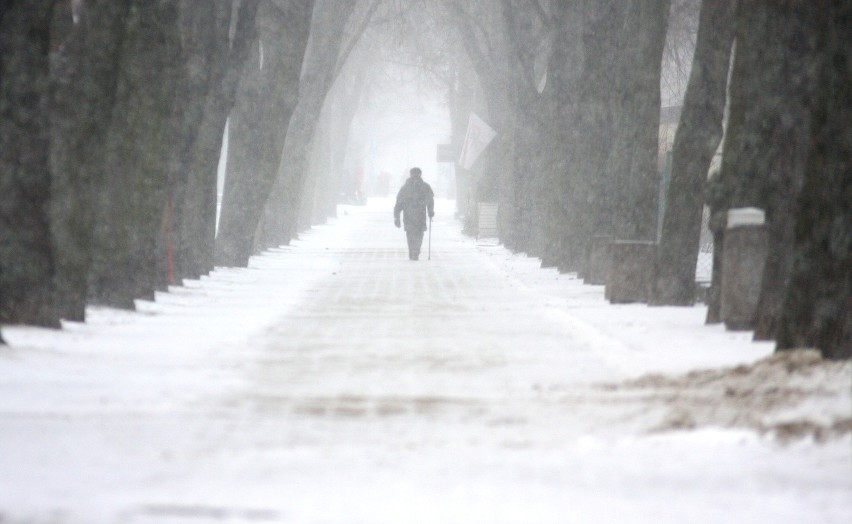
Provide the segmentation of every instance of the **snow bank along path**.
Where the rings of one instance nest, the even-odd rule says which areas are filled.
[[[0,522],[72,523],[303,522],[329,523],[802,522],[851,522],[852,514],[852,455],[848,434],[822,443],[806,437],[789,443],[747,428],[672,423],[665,397],[618,386],[649,372],[678,373],[697,368],[751,363],[771,353],[771,345],[750,343],[750,335],[702,326],[704,309],[606,305],[600,287],[581,286],[577,280],[538,268],[537,262],[460,236],[448,202],[438,204],[431,261],[408,262],[403,232],[392,227],[391,201],[381,199],[364,208],[342,208],[342,218],[304,234],[299,241],[252,259],[249,269],[219,269],[209,277],[158,295],[156,302],[139,302],[137,313],[92,308],[88,324],[68,323],[62,332],[9,326],[3,330],[12,347],[0,350]],[[820,381],[838,386],[796,411],[774,412],[770,417],[834,417],[849,413],[848,367]],[[671,380],[665,395],[676,400],[683,386]]]

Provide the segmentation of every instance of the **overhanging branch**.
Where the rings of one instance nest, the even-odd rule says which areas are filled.
[[[352,51],[359,41],[370,22],[379,4],[379,0],[372,0],[363,19],[358,26],[350,39],[344,47],[338,59],[335,69],[333,78],[336,78],[340,73]]]

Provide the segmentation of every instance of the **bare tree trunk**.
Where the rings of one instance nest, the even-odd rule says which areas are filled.
[[[50,141],[48,103],[50,25],[55,2],[51,0],[6,1],[0,8],[0,204],[0,321],[59,327],[59,317],[53,306],[55,258],[49,223],[49,207],[51,200],[49,145]]]
[[[563,272],[574,271],[581,267],[588,242],[592,235],[604,228],[607,222],[604,204],[611,189],[601,176],[614,136],[613,131],[616,71],[612,66],[616,61],[619,51],[620,34],[626,12],[624,3],[620,0],[585,0],[582,44],[583,52],[582,69],[577,84],[577,98],[564,100],[569,106],[560,110],[560,115],[572,114],[570,133],[563,142],[563,154],[567,160],[565,175],[559,178],[552,190],[562,196],[551,219],[556,268]]]
[[[832,0],[814,8],[819,31],[817,48],[819,72],[817,78],[807,155],[805,181],[798,201],[792,269],[779,323],[777,351],[811,346],[820,349],[825,358],[852,359],[852,231],[852,129],[849,124],[852,119],[852,35],[852,2],[845,0]]]
[[[469,209],[472,179],[472,173],[461,166],[458,162],[466,131],[469,116],[471,112],[475,95],[475,80],[472,73],[464,64],[457,67],[453,74],[449,90],[449,104],[451,135],[451,145],[454,156],[455,179],[456,189],[456,215],[464,217],[466,226],[473,210]]]
[[[500,42],[506,47],[507,63],[507,72],[505,80],[508,102],[510,109],[508,123],[511,127],[512,144],[509,148],[511,167],[504,183],[507,187],[500,190],[506,195],[502,200],[500,210],[502,221],[500,235],[503,245],[515,252],[526,251],[529,247],[530,232],[532,227],[530,195],[530,180],[539,175],[534,165],[536,160],[532,152],[538,141],[538,134],[544,126],[536,120],[536,108],[539,97],[533,77],[534,46],[539,38],[536,33],[535,14],[528,4],[520,8],[507,0],[501,1],[502,29],[506,36]]]
[[[308,154],[318,119],[327,94],[338,71],[338,64],[344,43],[346,25],[355,6],[354,2],[339,3],[328,0],[317,4],[311,26],[311,36],[306,53],[304,71],[300,83],[300,97],[290,121],[278,170],[264,207],[255,246],[260,250],[286,244],[296,235],[299,207],[305,189]]]
[[[542,173],[532,186],[538,203],[536,215],[536,250],[541,259],[541,267],[557,267],[562,251],[562,241],[578,224],[567,222],[575,195],[565,191],[577,191],[573,181],[577,173],[569,166],[576,165],[576,159],[571,157],[569,148],[574,138],[573,132],[580,116],[580,81],[590,71],[583,66],[590,66],[590,62],[584,63],[585,41],[583,33],[590,20],[585,13],[583,2],[555,3],[554,21],[555,29],[553,51],[548,61],[547,80],[543,93],[544,99],[537,109],[542,119],[548,114],[553,121],[549,134],[542,134],[542,142],[539,147],[543,154],[547,154],[548,162],[544,164]],[[567,269],[571,264],[563,263],[563,269]]]
[[[123,52],[113,121],[107,136],[105,189],[101,192],[95,230],[94,257],[90,282],[90,299],[96,303],[130,309],[134,308],[133,298],[153,298],[154,289],[162,279],[159,260],[162,223],[167,202],[168,168],[167,162],[173,122],[172,114],[179,53],[177,0],[154,3],[142,0],[136,0],[132,8]]]
[[[344,163],[349,141],[349,132],[359,107],[369,67],[369,51],[359,45],[353,52],[346,65],[336,79],[326,98],[321,118],[326,117],[328,125],[327,129],[326,144],[314,143],[312,153],[326,145],[327,165],[320,169],[309,169],[306,178],[306,190],[301,202],[301,216],[299,222],[299,230],[303,231],[335,214],[337,196],[340,192],[343,179]]]
[[[714,235],[713,275],[708,301],[707,323],[721,322],[720,313],[721,281],[725,269],[723,262],[724,231],[726,226],[726,214],[729,209],[739,207],[762,207],[755,177],[755,167],[766,163],[766,159],[756,158],[765,151],[759,134],[760,124],[759,109],[763,79],[756,75],[752,75],[752,71],[760,71],[760,46],[765,35],[759,29],[760,23],[757,3],[744,1],[737,4],[736,12],[734,56],[728,90],[729,117],[723,141],[723,155],[719,174],[708,181],[708,202],[711,212],[711,229]]]
[[[719,184],[724,187],[717,191],[730,195],[727,207],[715,210],[722,213],[729,207],[757,207],[766,210],[769,239],[769,248],[756,320],[758,338],[771,337],[775,331],[780,305],[789,276],[790,260],[786,254],[792,243],[792,224],[790,220],[790,204],[795,201],[801,186],[804,170],[804,157],[802,153],[808,134],[806,103],[813,82],[812,59],[813,38],[818,31],[810,20],[819,7],[792,1],[779,2],[761,0],[739,3],[737,7],[736,48],[730,87],[730,115],[726,134]],[[714,280],[725,272],[724,265],[714,266]],[[721,259],[723,246],[714,243],[714,250],[718,250]],[[718,304],[710,302],[710,310],[718,310]]]
[[[256,43],[255,22],[260,0],[242,0],[236,13],[236,20],[231,25],[231,13],[223,13],[218,25],[218,38],[213,43],[210,86],[204,101],[203,116],[197,138],[193,148],[185,197],[181,204],[183,216],[179,223],[176,257],[178,277],[195,278],[212,270],[214,266],[214,250],[216,230],[217,172],[224,128],[229,114],[233,108],[240,76],[249,56],[252,43]],[[232,25],[236,28],[229,46],[228,29]]]
[[[308,198],[303,199],[301,224],[301,228],[309,227],[314,224],[324,222],[326,218],[325,212],[329,196],[332,174],[334,170],[332,166],[337,162],[332,158],[339,155],[334,145],[333,133],[332,129],[335,125],[334,116],[336,109],[337,101],[331,102],[332,93],[331,92],[322,113],[315,135],[309,163],[309,169],[308,180],[314,181],[313,196],[308,207]]]
[[[795,217],[791,208],[798,198],[805,176],[808,144],[811,138],[809,108],[816,83],[815,65],[818,61],[815,52],[817,34],[823,29],[816,20],[824,7],[816,3],[804,3],[794,0],[772,1],[766,0],[765,4],[766,16],[766,38],[760,64],[766,81],[762,87],[763,129],[768,130],[766,141],[768,162],[758,174],[762,183],[761,193],[767,218],[768,234],[768,249],[761,290],[755,318],[755,340],[773,339],[776,335],[783,302],[792,271],[792,254],[795,236]]]
[[[511,249],[515,247],[515,226],[517,218],[517,180],[515,154],[517,150],[515,138],[517,86],[511,70],[511,43],[505,35],[508,29],[506,17],[496,10],[486,10],[471,14],[458,5],[452,4],[467,54],[476,72],[482,91],[487,115],[482,115],[497,134],[475,165],[482,172],[475,191],[479,200],[498,203],[498,235],[501,242]],[[488,45],[480,44],[477,34],[476,26],[489,28]],[[483,21],[473,22],[477,17],[483,17]]]
[[[92,241],[97,192],[101,190],[104,177],[104,145],[113,108],[120,56],[131,0],[89,0],[80,6],[76,23],[57,53],[51,100],[51,152],[53,193],[51,223],[57,256],[56,301],[61,317],[71,320],[84,321],[87,296],[87,279],[92,259]]]
[[[705,323],[710,324],[717,324],[722,322],[721,313],[721,284],[722,248],[717,246],[722,246],[724,241],[724,230],[725,224],[721,223],[715,228],[711,228],[714,248],[712,258],[712,270],[711,283],[707,293],[707,306],[708,306]],[[722,214],[713,212],[711,206],[711,220],[720,218]]]
[[[710,163],[721,139],[727,79],[734,33],[736,0],[703,0],[701,10],[697,39],[689,82],[673,147],[672,171],[660,243],[658,248],[651,305],[693,305],[695,298],[695,269],[697,261],[703,204],[701,187],[705,186]]]
[[[365,90],[366,74],[368,70],[367,63],[361,59],[346,78],[339,78],[338,82],[343,81],[341,87],[332,120],[330,142],[331,148],[330,167],[324,179],[319,180],[319,192],[320,199],[314,212],[313,223],[317,223],[335,215],[337,196],[341,193],[344,177],[346,154],[350,141],[353,122],[360,106],[361,100]]]
[[[220,221],[215,250],[216,265],[245,267],[252,252],[254,235],[262,215],[262,209],[276,175],[288,127],[299,97],[299,78],[303,65],[313,10],[313,2],[307,3],[294,0],[277,6],[266,0],[261,6],[258,21],[260,41],[255,43],[250,62],[251,66],[241,84],[230,120],[228,162]]]
[[[656,232],[657,197],[659,185],[658,158],[661,60],[665,39],[670,0],[632,0],[627,10],[623,32],[620,58],[616,65],[617,80],[615,135],[604,170],[605,196],[601,194],[604,223],[609,225],[603,233],[613,233],[617,238],[633,240],[655,240]]]
[[[160,260],[168,264],[161,273],[169,278],[163,284],[180,284],[182,277],[191,277],[193,262],[183,237],[184,229],[192,219],[200,214],[198,195],[206,189],[197,180],[193,171],[196,149],[204,131],[203,126],[207,117],[208,101],[220,80],[219,76],[227,61],[230,22],[232,7],[229,2],[218,2],[211,6],[205,0],[184,0],[180,3],[179,20],[179,31],[181,51],[172,120],[174,124],[169,155],[168,192],[169,206],[167,210],[166,227],[163,243],[165,253],[161,253]],[[216,131],[221,136],[222,128]]]
[[[508,56],[509,50],[504,37],[506,19],[487,9],[472,13],[463,8],[461,2],[450,2],[449,4],[467,55],[479,80],[487,115],[481,115],[498,134],[472,168],[482,173],[472,185],[476,201],[498,202],[498,229],[500,241],[512,243],[511,231],[515,213],[515,176],[513,158],[515,145],[514,138],[514,109],[510,106],[515,86],[509,70]],[[493,37],[487,44],[480,42],[477,28]]]

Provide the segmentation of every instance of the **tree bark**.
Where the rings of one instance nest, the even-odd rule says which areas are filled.
[[[727,210],[731,208],[733,185],[724,178],[721,168],[713,171],[709,174],[705,190],[705,202],[710,212],[710,218],[708,226],[713,236],[712,281],[708,290],[706,324],[712,324],[721,323],[721,293],[723,258],[724,233],[727,226]]]
[[[659,173],[658,166],[659,136],[660,81],[662,53],[665,42],[670,0],[634,0],[628,5],[621,41],[619,61],[615,65],[617,76],[615,134],[603,172],[604,194],[600,196],[602,217],[605,229],[596,233],[611,234],[624,240],[655,240]]]
[[[228,161],[219,227],[215,249],[215,264],[225,266],[246,267],[252,253],[254,236],[261,217],[263,207],[276,175],[288,127],[299,96],[299,80],[307,45],[314,4],[294,0],[276,4],[266,1],[261,5],[258,17],[259,42],[254,43],[249,64],[255,64],[245,72],[230,119]],[[263,67],[260,66],[261,45],[263,50]]]
[[[510,44],[505,36],[507,19],[494,9],[471,13],[461,7],[461,3],[451,2],[449,4],[467,55],[479,80],[488,115],[481,115],[497,133],[493,140],[474,165],[474,169],[481,170],[482,175],[476,182],[474,191],[478,201],[498,202],[498,235],[501,241],[509,246],[514,246],[514,224],[517,212],[516,205],[515,141],[516,109],[512,106],[516,96],[516,85],[510,67]],[[486,36],[480,39],[477,29]]]
[[[727,211],[732,208],[743,207],[762,207],[755,177],[755,166],[766,162],[766,158],[758,158],[764,150],[760,135],[756,130],[760,129],[759,111],[762,85],[767,79],[760,77],[760,46],[765,36],[761,30],[760,13],[754,2],[737,2],[736,12],[734,57],[728,89],[728,105],[729,117],[723,140],[723,154],[719,174],[708,181],[708,205],[711,211],[711,229],[714,235],[713,275],[708,300],[707,323],[721,322],[721,285],[724,271],[723,258],[724,234]],[[752,75],[753,69],[757,74]]]
[[[547,29],[542,30],[536,22],[539,18],[528,3],[521,8],[507,0],[503,0],[501,4],[502,26],[505,30],[508,65],[506,83],[509,93],[509,103],[512,107],[510,124],[512,128],[511,167],[508,179],[509,191],[501,209],[501,215],[506,211],[505,206],[510,206],[510,212],[501,227],[501,241],[509,249],[515,252],[528,252],[532,235],[533,223],[532,180],[541,175],[536,151],[547,125],[539,120],[537,109],[540,98],[534,78],[534,66],[536,45]]]
[[[160,284],[177,284],[194,273],[194,262],[185,235],[190,229],[189,222],[202,214],[202,195],[207,188],[194,171],[195,154],[206,130],[209,106],[208,100],[212,98],[226,66],[232,8],[231,2],[218,2],[211,6],[205,0],[184,0],[180,3],[179,18],[179,32],[181,53],[172,118],[173,127],[168,167],[168,205],[164,219],[166,226],[159,259],[167,264],[159,273],[169,278]],[[220,122],[221,127],[210,132],[221,136],[224,123]]]
[[[680,120],[673,147],[672,171],[660,242],[657,253],[651,305],[692,305],[695,300],[695,275],[703,207],[702,188],[706,183],[710,163],[722,137],[722,125],[726,94],[727,79],[734,33],[736,0],[703,0],[693,62]]]
[[[154,2],[136,0],[130,12],[128,30],[123,51],[113,120],[107,136],[106,151],[106,186],[100,194],[99,210],[96,221],[92,272],[90,276],[90,300],[95,303],[129,309],[134,309],[133,298],[153,299],[155,286],[162,281],[159,244],[164,213],[167,204],[168,158],[173,120],[172,110],[178,70],[179,45],[178,36],[178,0]]]
[[[822,29],[817,19],[823,7],[816,3],[803,3],[795,0],[767,1],[759,3],[766,11],[766,38],[760,64],[767,82],[762,86],[763,116],[761,124],[766,136],[766,163],[757,173],[761,187],[760,192],[767,218],[768,246],[761,290],[755,321],[755,339],[762,340],[772,339],[776,336],[783,300],[791,275],[795,225],[794,208],[805,177],[807,149],[811,134],[809,108],[816,84],[814,64],[818,63],[815,53],[816,37]]]
[[[541,165],[542,171],[531,186],[537,203],[535,216],[534,245],[533,252],[540,257],[542,267],[556,267],[560,257],[561,240],[573,226],[567,224],[567,210],[571,209],[572,196],[564,191],[569,187],[575,174],[569,167],[571,159],[569,149],[576,120],[579,116],[580,81],[584,73],[584,56],[585,48],[584,31],[590,22],[583,2],[560,2],[554,5],[553,24],[553,50],[547,62],[547,79],[537,111],[540,119],[550,118],[551,128],[540,135],[542,142],[538,145],[539,154],[547,159]],[[571,264],[563,264],[564,270]]]
[[[344,164],[349,142],[349,133],[355,116],[359,108],[369,66],[369,51],[363,46],[358,46],[353,51],[328,93],[322,110],[312,146],[308,166],[305,191],[300,204],[299,232],[306,230],[336,214],[337,198],[342,188]],[[325,162],[314,162],[318,153],[326,157]],[[323,122],[326,127],[321,130]]]
[[[456,215],[463,218],[465,232],[470,232],[469,223],[473,211],[470,207],[471,188],[473,176],[472,172],[463,168],[458,162],[467,127],[469,116],[472,110],[475,96],[475,78],[466,61],[458,60],[463,63],[457,65],[452,74],[448,92],[451,135],[451,143],[454,159],[456,206]]]
[[[212,44],[215,50],[212,55],[210,86],[203,103],[204,109],[199,131],[193,148],[185,197],[181,203],[182,215],[177,231],[176,269],[178,278],[196,278],[211,271],[214,266],[214,250],[216,231],[217,173],[224,128],[229,114],[233,108],[240,76],[249,56],[252,43],[256,43],[256,16],[259,6],[259,0],[242,0],[235,13],[236,19],[232,25],[229,13],[222,13],[215,27],[219,27],[218,38]],[[236,27],[229,45],[228,31],[230,25]]]
[[[102,188],[104,176],[104,145],[114,103],[119,61],[131,0],[89,0],[80,6],[76,23],[58,51],[53,76],[51,103],[51,133],[52,190],[55,196],[51,206],[51,224],[57,255],[56,302],[61,317],[71,320],[84,321],[87,296],[87,279],[92,259],[92,240],[97,192]]]
[[[819,29],[817,51],[819,72],[812,110],[811,140],[808,145],[804,185],[798,201],[791,277],[784,301],[779,325],[777,351],[806,347],[818,348],[827,359],[852,359],[852,237],[852,129],[849,124],[852,119],[852,45],[852,3],[847,0],[833,0],[814,8]]]
[[[55,254],[49,226],[49,207],[51,200],[49,145],[50,141],[48,103],[50,25],[55,2],[51,0],[6,1],[0,9],[0,322],[59,327],[59,317],[53,305],[55,267]]]
[[[808,135],[807,102],[813,79],[812,62],[813,37],[817,30],[812,19],[819,6],[790,1],[779,2],[762,0],[750,2],[739,2],[737,7],[736,50],[730,84],[730,116],[724,142],[722,163],[719,184],[726,187],[718,190],[730,196],[726,206],[715,210],[718,214],[732,207],[757,207],[766,211],[769,242],[760,301],[756,319],[756,338],[768,338],[774,335],[781,302],[789,276],[790,260],[787,255],[792,243],[791,203],[795,202],[802,183],[804,168],[804,150]],[[725,272],[724,264],[714,267],[714,281]],[[721,259],[723,246],[714,242],[714,250],[719,250]],[[710,310],[718,310],[718,304],[710,302]]]
[[[339,127],[335,117],[337,101],[331,101],[336,97],[333,89],[319,119],[312,146],[308,167],[309,172],[308,179],[313,181],[313,186],[309,189],[313,195],[308,206],[308,198],[303,199],[300,222],[300,229],[325,221],[326,193],[331,191],[330,187],[333,169],[332,167],[336,162],[334,158],[343,154],[335,146],[334,133],[333,128]]]
[[[331,108],[329,135],[329,164],[326,171],[314,171],[314,178],[316,185],[316,197],[313,202],[310,225],[320,223],[336,215],[337,198],[343,188],[346,155],[350,141],[350,132],[364,92],[368,68],[367,56],[361,56],[346,68],[351,70],[341,75],[336,82],[339,88]]]
[[[619,0],[587,0],[583,6],[582,57],[581,73],[576,85],[577,99],[565,98],[558,103],[569,105],[559,109],[560,115],[571,114],[572,125],[566,138],[561,153],[566,159],[565,173],[551,189],[561,196],[550,219],[551,237],[554,241],[553,261],[560,272],[575,271],[581,267],[588,243],[592,235],[605,229],[605,211],[603,207],[611,189],[601,176],[614,135],[614,117],[616,70],[611,66],[616,62],[619,51],[620,34],[626,12],[625,3]]]
[[[354,1],[341,4],[330,0],[322,0],[316,6],[311,24],[311,35],[306,52],[306,61],[300,84],[300,96],[289,123],[279,166],[267,200],[265,204],[255,243],[257,251],[286,244],[296,235],[300,205],[305,189],[308,153],[324,101],[337,73],[346,34],[345,28],[355,5]]]

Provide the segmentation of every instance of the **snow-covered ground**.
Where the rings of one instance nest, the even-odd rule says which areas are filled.
[[[704,308],[651,308],[640,305],[611,306],[603,300],[603,289],[539,267],[537,261],[460,236],[449,202],[440,202],[432,243],[432,261],[408,262],[403,233],[391,226],[390,200],[374,200],[366,207],[341,207],[342,216],[285,247],[254,258],[249,269],[223,269],[138,305],[137,313],[92,308],[87,324],[68,323],[62,331],[4,326],[9,348],[0,348],[0,523],[511,523],[852,522],[852,372],[848,363],[826,363],[805,352],[771,358],[772,344],[750,342],[750,334],[703,326]]]

